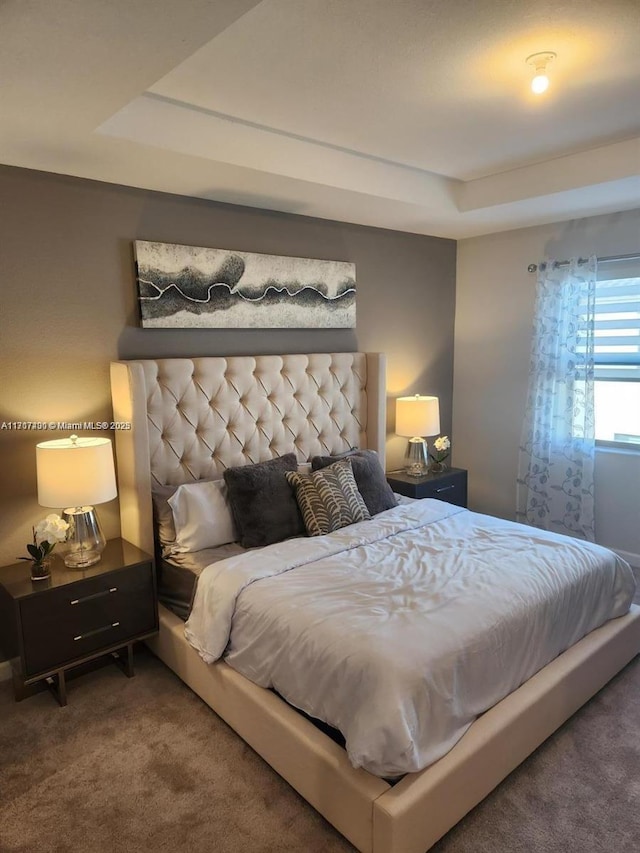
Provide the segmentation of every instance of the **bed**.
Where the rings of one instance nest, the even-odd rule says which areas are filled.
[[[314,807],[360,850],[381,853],[423,853],[640,651],[640,609],[634,608],[587,634],[475,720],[450,750],[424,770],[407,773],[395,783],[351,764],[344,749],[271,690],[257,686],[222,660],[208,665],[185,639],[185,623],[167,608],[161,607],[161,630],[151,649],[173,670]],[[354,447],[374,449],[384,461],[385,415],[384,357],[378,354],[340,353],[328,354],[157,360],[112,364],[112,383],[115,420],[131,423],[131,429],[116,433],[122,535],[147,551],[154,551],[151,486],[176,485],[220,476],[226,468],[272,459],[294,451],[301,463],[318,454],[336,454]]]

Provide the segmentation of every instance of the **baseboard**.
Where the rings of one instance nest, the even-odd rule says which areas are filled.
[[[617,549],[612,549],[617,554],[624,559],[634,568],[640,569],[640,554],[637,554]]]
[[[9,661],[2,661],[0,664],[0,682],[11,679],[11,666]]]

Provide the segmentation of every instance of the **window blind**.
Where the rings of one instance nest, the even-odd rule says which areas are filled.
[[[595,291],[594,340],[594,380],[625,380],[640,381],[640,276],[627,278],[609,278],[597,282]]]

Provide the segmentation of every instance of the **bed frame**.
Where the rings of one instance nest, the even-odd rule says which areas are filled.
[[[363,853],[424,853],[640,651],[640,607],[602,626],[566,651],[505,699],[481,716],[450,752],[426,770],[406,776],[394,786],[350,764],[345,751],[273,693],[256,686],[221,661],[207,666],[184,638],[184,622],[161,605],[159,637],[149,642],[153,651],[348,840]],[[295,449],[301,462],[318,453],[339,452],[353,446],[375,448],[384,463],[385,423],[385,361],[380,354],[341,353],[331,354],[151,360],[113,363],[111,367],[114,420],[131,424],[131,429],[116,431],[116,443],[122,536],[153,554],[151,483],[176,484],[221,474],[225,467],[264,460]]]

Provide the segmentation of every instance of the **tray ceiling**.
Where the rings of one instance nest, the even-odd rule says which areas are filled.
[[[0,162],[193,196],[421,233],[460,237],[640,206],[640,5],[634,0],[541,2],[470,0],[267,0],[158,0],[136,3],[99,0],[17,3],[0,4],[0,69],[5,87]],[[529,91],[530,72],[524,58],[540,49],[556,51],[549,93],[538,98]]]

